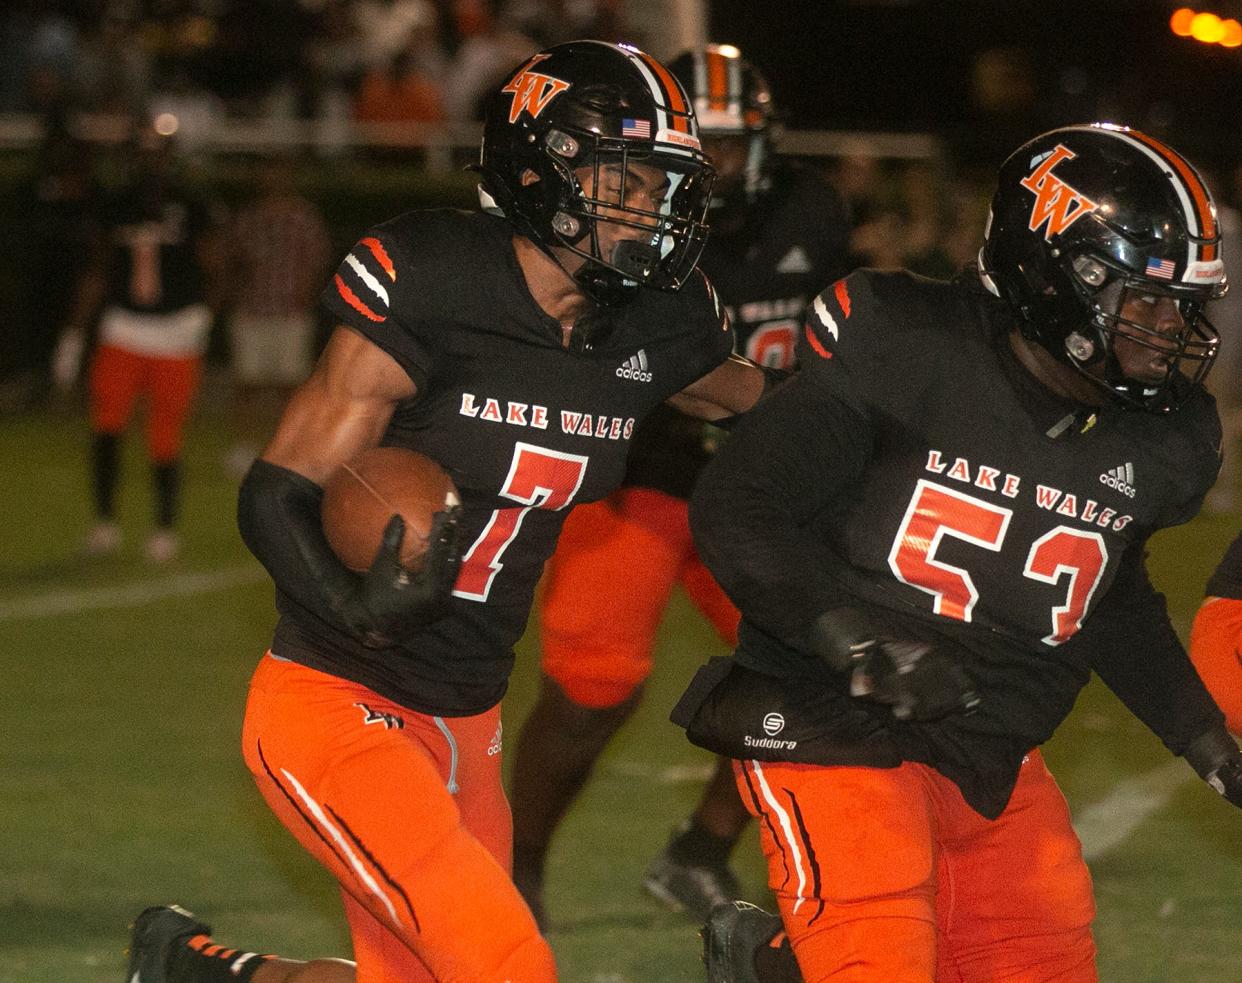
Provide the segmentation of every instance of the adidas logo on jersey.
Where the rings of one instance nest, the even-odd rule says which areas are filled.
[[[644,348],[640,350],[615,370],[615,375],[621,378],[646,383],[652,381],[652,374],[649,370],[647,356]]]
[[[784,274],[802,274],[811,272],[812,265],[805,251],[799,245],[794,245],[776,265],[776,272]]]
[[[1134,469],[1131,461],[1127,463],[1110,469],[1099,476],[1100,482],[1133,499],[1136,494]]]

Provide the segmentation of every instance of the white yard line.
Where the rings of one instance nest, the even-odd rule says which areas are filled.
[[[255,563],[201,573],[187,573],[116,586],[37,594],[0,601],[0,622],[36,619],[65,614],[73,615],[89,611],[137,607],[170,598],[189,597],[261,582],[267,579],[267,573]]]
[[[1121,782],[1103,799],[1085,808],[1075,817],[1074,826],[1082,843],[1085,860],[1089,862],[1099,858],[1126,840],[1137,827],[1166,804],[1179,787],[1196,778],[1183,759],[1176,758],[1156,768]]]

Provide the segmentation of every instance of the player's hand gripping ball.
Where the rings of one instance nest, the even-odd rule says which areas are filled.
[[[413,574],[422,568],[435,513],[458,507],[461,499],[449,475],[431,458],[413,451],[394,447],[378,447],[366,450],[334,472],[326,484],[321,509],[322,525],[329,543],[344,565],[358,573],[370,568],[380,548],[386,528],[394,515],[400,515],[406,525],[399,556],[401,565]]]

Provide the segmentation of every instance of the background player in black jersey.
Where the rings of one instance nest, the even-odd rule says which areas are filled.
[[[574,511],[545,577],[540,622],[544,672],[540,697],[519,734],[511,790],[514,819],[514,879],[538,918],[543,919],[542,893],[546,855],[554,832],[608,741],[638,705],[642,685],[651,669],[655,635],[674,586],[680,582],[723,639],[735,644],[738,613],[703,567],[692,546],[685,504],[713,437],[701,420],[662,406],[637,431],[622,487],[602,501]],[[669,67],[690,93],[716,177],[709,212],[711,234],[699,263],[729,308],[739,350],[754,361],[777,370],[790,370],[802,311],[816,292],[847,270],[848,230],[842,203],[818,173],[773,157],[772,129],[775,112],[767,81],[732,46],[710,45],[678,56]],[[727,866],[728,855],[750,818],[737,795],[730,763],[723,760],[697,807],[649,869],[645,884],[657,897],[703,918],[715,904],[737,896],[737,883]]]
[[[1231,544],[1206,586],[1206,595],[1192,626],[1189,646],[1191,658],[1205,684],[1225,713],[1228,728],[1235,736],[1242,736],[1242,534]]]
[[[1094,125],[1057,129],[1027,142],[1002,167],[978,268],[949,283],[899,273],[856,272],[819,295],[808,314],[797,376],[742,422],[703,474],[691,502],[691,522],[702,557],[743,613],[738,649],[702,669],[673,714],[697,743],[734,757],[741,796],[757,816],[781,919],[744,905],[723,905],[709,918],[707,954],[712,981],[797,979],[787,947],[757,946],[783,925],[806,980],[1096,980],[1091,882],[1065,803],[1037,750],[1063,720],[1093,669],[1143,722],[1233,804],[1242,807],[1242,756],[1179,641],[1145,570],[1145,543],[1153,531],[1191,519],[1220,468],[1220,423],[1202,383],[1219,343],[1202,307],[1225,289],[1214,205],[1194,167],[1163,143],[1126,128]]]
[[[89,414],[92,439],[90,461],[95,522],[87,536],[86,552],[98,555],[113,553],[121,547],[122,531],[116,519],[116,492],[119,484],[121,441],[140,399],[146,399],[146,438],[155,502],[155,527],[144,544],[147,558],[160,564],[172,560],[180,549],[176,528],[181,498],[180,452],[183,430],[198,386],[212,322],[213,281],[219,273],[219,239],[208,205],[181,185],[176,170],[176,118],[168,114],[138,123],[126,149],[125,180],[102,206],[91,263],[75,286],[74,302],[55,354],[58,382],[66,386],[75,381],[91,323],[98,317],[97,339],[89,367]]]
[[[239,490],[239,523],[244,539],[273,576],[282,620],[252,682],[243,731],[244,755],[267,802],[293,834],[339,880],[357,962],[294,963],[221,948],[192,916],[170,906],[147,909],[133,930],[129,983],[176,981],[444,981],[548,983],[556,978],[552,954],[509,876],[511,826],[500,779],[500,703],[538,579],[571,504],[603,498],[620,482],[634,425],[665,400],[710,420],[749,409],[764,390],[765,376],[756,365],[731,357],[732,330],[714,291],[694,266],[702,245],[711,178],[687,96],[664,65],[631,47],[586,41],[555,46],[528,59],[493,96],[486,115],[480,166],[484,212],[410,212],[371,230],[346,257],[323,299],[340,321],[313,376],[293,396],[275,436]],[[437,516],[424,570],[415,575],[397,565],[403,524],[395,516],[371,570],[359,576],[342,567],[325,541],[319,518],[322,484],[341,463],[379,443],[418,449],[446,467],[463,499]],[[637,362],[646,366],[640,377],[618,371]]]

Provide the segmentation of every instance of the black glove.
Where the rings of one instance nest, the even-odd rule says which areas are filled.
[[[401,546],[406,524],[400,515],[393,515],[384,530],[380,549],[369,569],[359,578],[357,586],[340,611],[355,634],[369,647],[377,648],[389,646],[411,631],[438,619],[446,613],[461,561],[458,545],[458,530],[462,509],[458,506],[451,506],[435,514],[428,536],[429,543],[421,570],[414,574],[400,564]]]
[[[1242,753],[1237,744],[1224,728],[1220,727],[1196,738],[1184,751],[1183,756],[1201,778],[1216,791],[1236,807],[1242,808]]]
[[[887,705],[897,719],[932,720],[954,713],[969,713],[977,707],[980,701],[967,674],[958,664],[928,643],[887,637],[871,630],[864,615],[852,609],[840,608],[823,613],[812,626],[812,651],[825,658],[836,669],[849,673],[851,696],[868,698]]]

